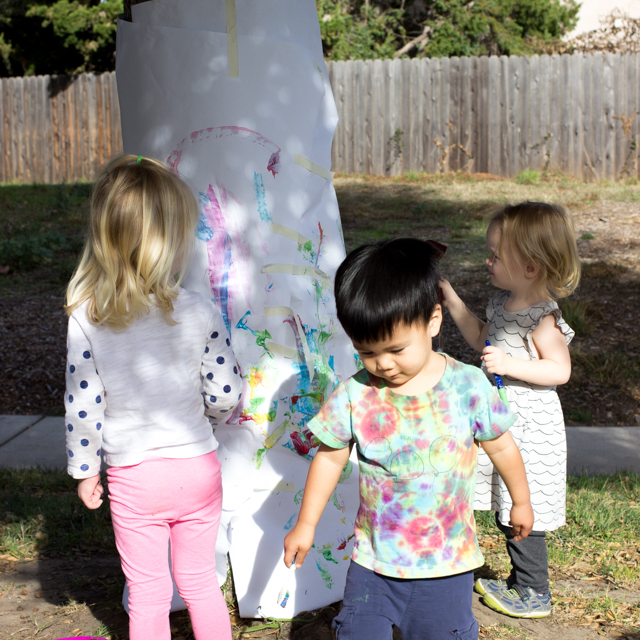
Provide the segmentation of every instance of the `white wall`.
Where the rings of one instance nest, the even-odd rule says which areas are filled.
[[[600,24],[599,20],[616,9],[634,18],[640,18],[640,0],[614,0],[611,2],[603,2],[603,0],[582,0],[579,15],[579,21],[574,31],[569,34],[572,37],[584,32],[599,28]]]

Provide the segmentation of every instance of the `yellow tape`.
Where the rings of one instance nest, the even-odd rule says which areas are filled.
[[[272,263],[264,266],[262,269],[262,273],[278,273],[283,274],[309,276],[319,278],[328,278],[328,275],[319,269],[314,267],[309,267],[298,265],[279,263]]]
[[[312,241],[300,233],[290,228],[276,223],[272,223],[269,230],[272,232],[292,240],[296,242],[300,245],[304,245]]]
[[[331,181],[334,177],[334,173],[327,170],[323,167],[298,154],[294,153],[294,161],[295,163],[311,172],[316,174],[326,179]]]
[[[269,341],[265,343],[267,350],[274,354],[283,356],[283,357],[295,360],[298,360],[298,353],[296,349],[282,345]]]
[[[234,78],[239,78],[238,47],[236,13],[236,9],[235,0],[226,0],[226,25],[228,45],[229,77]]]
[[[272,307],[265,307],[263,310],[263,317],[288,316],[292,316],[296,324],[302,345],[305,358],[305,363],[307,367],[311,381],[313,381],[315,372],[314,363],[314,359],[309,347],[305,332],[298,317],[289,306],[274,306]]]
[[[291,493],[295,493],[295,483],[283,481],[280,481],[272,487],[267,487],[263,486],[255,487],[254,491],[275,491],[273,492],[282,491]]]

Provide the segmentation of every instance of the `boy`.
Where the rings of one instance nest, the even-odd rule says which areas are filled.
[[[534,524],[523,460],[508,430],[516,419],[478,368],[465,365],[432,350],[432,339],[440,330],[443,312],[439,303],[439,272],[436,252],[428,243],[413,239],[398,239],[365,246],[350,253],[337,271],[335,288],[338,318],[361,358],[365,368],[339,386],[308,427],[322,443],[311,465],[297,523],[285,539],[285,564],[300,567],[313,543],[316,526],[349,457],[351,443],[357,446],[360,475],[360,505],[355,524],[355,542],[341,611],[334,621],[337,640],[392,639],[392,624],[400,628],[404,640],[477,639],[478,626],[471,610],[474,569],[484,563],[476,539],[473,506],[479,440],[507,485],[513,501],[510,522],[515,541],[526,538]]]

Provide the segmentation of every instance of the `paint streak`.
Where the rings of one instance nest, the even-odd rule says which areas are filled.
[[[315,260],[315,266],[317,269],[318,262],[321,252],[322,245],[324,238],[324,234],[320,222],[318,222],[319,234],[319,242]]]
[[[291,404],[296,405],[300,399],[306,397],[310,397],[316,400],[320,404],[324,404],[324,394],[320,391],[318,392],[305,393],[297,395],[291,395]]]
[[[322,552],[324,559],[330,562],[337,564],[339,564],[338,561],[333,558],[332,553],[330,549],[323,549]]]
[[[250,328],[248,324],[248,317],[252,314],[249,309],[238,322],[235,328],[249,331],[256,339],[255,344],[266,350],[269,356],[273,357],[266,347],[266,340],[272,339],[272,337],[268,330],[257,331]]]
[[[343,550],[347,547],[346,546],[351,539],[355,537],[355,533],[349,536],[345,541],[344,539],[337,548],[337,550]],[[345,556],[345,559],[349,557]]]
[[[332,497],[332,498],[334,506],[343,513],[345,513],[346,509],[344,501],[340,495],[335,492],[334,493]]]
[[[320,443],[310,430],[306,430],[302,433],[294,431],[289,434],[296,453],[303,456],[309,454],[311,449],[319,447]]]
[[[283,529],[287,531],[289,530],[293,527],[297,518],[297,512],[293,514],[285,525]]]
[[[262,448],[257,450],[255,455],[252,459],[252,463],[253,462],[256,469],[260,469],[262,463],[267,450],[266,448]]]
[[[315,562],[318,569],[325,584],[328,589],[332,589],[333,585],[333,581],[330,573],[324,568],[320,564],[316,558]]]
[[[238,138],[263,147],[271,152],[267,165],[267,170],[272,173],[274,179],[280,169],[280,147],[272,141],[253,130],[244,127],[232,126],[223,126],[219,127],[211,127],[191,133],[188,139],[191,145],[210,138],[216,139],[233,136]],[[168,156],[166,162],[169,167],[177,174],[182,155],[184,144],[188,142],[186,137],[177,146]]]
[[[295,494],[294,499],[294,503],[297,505],[299,505],[302,499],[304,493],[304,489],[301,489]]]
[[[237,222],[229,212],[228,207],[230,198],[238,202],[234,195],[226,190],[222,185],[216,182],[216,189],[210,184],[206,193],[200,193],[200,200],[202,208],[202,232],[208,238],[206,242],[208,258],[210,287],[215,300],[222,313],[226,327],[230,331],[230,319],[233,314],[234,301],[229,291],[242,291],[247,302],[251,296],[251,282],[247,272],[250,258],[250,250],[243,237],[243,230],[237,227]],[[240,282],[244,283],[242,289],[236,285]]]
[[[261,220],[266,223],[272,223],[272,218],[268,210],[266,200],[266,193],[263,181],[262,175],[258,173],[254,172],[254,178],[253,183],[256,197],[258,212]]]

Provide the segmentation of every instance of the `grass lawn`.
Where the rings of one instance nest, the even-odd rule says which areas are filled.
[[[549,553],[554,602],[554,624],[586,625],[607,635],[616,631],[640,632],[640,476],[633,474],[619,474],[608,477],[571,477],[568,484],[567,525],[549,535]],[[61,471],[19,470],[0,469],[0,559],[41,560],[48,558],[67,560],[117,554],[112,531],[107,500],[98,511],[89,511],[83,507],[76,495],[76,482]],[[480,542],[487,561],[479,575],[505,577],[509,564],[502,535],[496,530],[490,512],[477,512]],[[119,609],[122,582],[105,581],[102,597],[109,598],[115,609]],[[487,630],[486,638],[527,637],[522,630],[505,625]],[[77,594],[72,585],[67,584],[63,607],[77,601]]]

